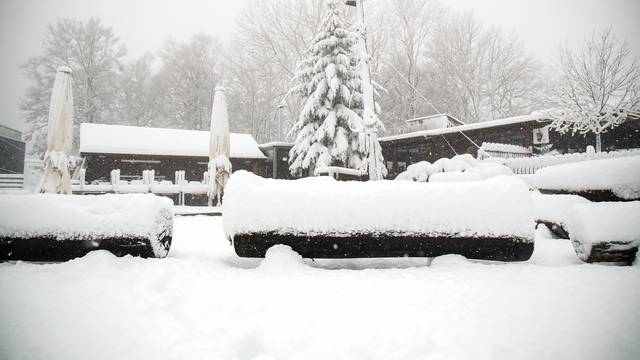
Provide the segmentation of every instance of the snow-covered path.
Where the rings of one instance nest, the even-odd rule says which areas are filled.
[[[517,264],[478,263],[451,256],[435,258],[429,267],[426,259],[392,259],[301,262],[287,253],[276,253],[264,261],[237,258],[222,235],[221,220],[216,217],[177,217],[174,244],[168,259],[117,258],[106,252],[94,252],[82,258],[60,264],[0,263],[0,359],[422,359],[640,359],[640,266],[622,267],[580,264],[568,241],[547,239],[542,231],[537,234],[535,254],[530,262]]]

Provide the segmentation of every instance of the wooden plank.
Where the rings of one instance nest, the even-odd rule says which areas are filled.
[[[614,194],[612,190],[606,189],[593,190],[575,191],[574,190],[538,189],[542,194],[566,194],[577,195],[585,198],[593,202],[619,202],[640,200],[640,198],[636,198],[628,199],[621,198]]]
[[[462,237],[435,237],[428,235],[356,234],[345,236],[319,235],[314,236],[302,235],[284,234],[273,232],[236,234],[233,239],[233,243],[236,254],[242,257],[264,257],[270,247],[280,244],[289,246],[295,251],[305,258],[364,258],[387,257],[433,257],[448,254],[459,254],[471,259],[477,259],[501,261],[526,261],[531,257],[534,247],[533,242],[518,238]]]
[[[22,174],[0,174],[0,180],[3,179],[13,179],[17,178],[21,179],[25,176]]]
[[[586,247],[578,240],[572,238],[572,243],[577,254],[580,259],[588,263],[615,263],[625,265],[631,265],[635,260],[639,248],[628,243],[612,242],[601,242],[592,245],[590,249]]]
[[[0,261],[14,260],[35,261],[66,261],[74,258],[81,257],[94,250],[106,250],[117,256],[131,255],[146,258],[156,257],[150,242],[149,238],[123,237],[118,238],[114,237],[98,239],[60,239],[50,236],[45,237],[23,238],[0,238]],[[160,243],[169,251],[172,240],[169,229],[164,229],[159,236]]]

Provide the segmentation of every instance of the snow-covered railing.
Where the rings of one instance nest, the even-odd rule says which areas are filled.
[[[579,153],[552,155],[547,155],[524,158],[514,158],[504,160],[504,165],[505,165],[512,169],[515,174],[533,174],[538,170],[550,166],[568,163],[578,162],[590,160],[614,158],[640,155],[640,149],[631,149],[629,150],[624,150],[608,152],[592,153],[587,152],[583,153]]]
[[[77,184],[72,184],[72,192],[79,194],[114,193],[124,194],[133,193],[150,193],[162,195],[178,195],[178,203],[183,206],[185,202],[185,194],[196,195],[207,194],[207,190],[208,172],[203,173],[203,181],[188,181],[185,177],[185,171],[175,171],[175,182],[164,180],[158,182],[155,178],[155,170],[144,170],[141,179],[128,180],[122,180],[119,169],[113,169],[110,173],[110,181],[101,183],[91,184],[86,184],[84,168],[80,173],[80,178]]]
[[[0,193],[18,193],[29,192],[24,190],[24,178],[23,174],[0,174]]]
[[[347,179],[360,178],[366,175],[366,172],[361,170],[347,168],[334,166],[325,166],[321,167],[317,167],[314,171],[314,176],[321,176],[326,175],[338,179],[342,176],[347,176]]]
[[[531,150],[528,148],[516,145],[499,143],[483,142],[483,143],[478,152],[478,159],[481,160],[488,158],[495,157],[508,159],[513,158],[523,158],[531,156]]]

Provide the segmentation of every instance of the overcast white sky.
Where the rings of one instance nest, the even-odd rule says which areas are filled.
[[[156,51],[166,38],[186,39],[198,31],[227,37],[233,30],[234,18],[248,0],[36,0],[0,0],[0,123],[24,131],[24,123],[19,118],[17,103],[27,84],[21,76],[18,66],[29,57],[39,53],[41,41],[47,24],[62,16],[83,19],[92,16],[100,16],[106,24],[113,26],[115,33],[124,41],[130,56],[137,56],[143,53]],[[640,57],[640,24],[637,19],[640,12],[640,0],[448,0],[442,2],[458,10],[471,10],[486,23],[498,26],[507,31],[515,31],[527,45],[529,50],[544,61],[552,59],[556,53],[560,43],[575,43],[581,41],[595,30],[612,25],[618,36],[628,39],[636,55]]]

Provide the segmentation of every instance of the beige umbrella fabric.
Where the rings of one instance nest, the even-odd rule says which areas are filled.
[[[65,194],[71,193],[70,168],[70,161],[69,156],[72,150],[73,124],[73,102],[72,79],[72,71],[69,67],[63,66],[58,68],[51,97],[48,122],[47,147],[44,160],[45,164],[45,169],[43,178],[39,187],[39,192]]]
[[[230,141],[228,115],[225,93],[225,88],[218,86],[215,90],[213,106],[211,118],[210,141],[209,162],[208,166],[209,178],[209,191],[208,189],[209,203],[211,204],[213,198],[216,197],[219,205],[232,168],[229,158],[230,154]]]

